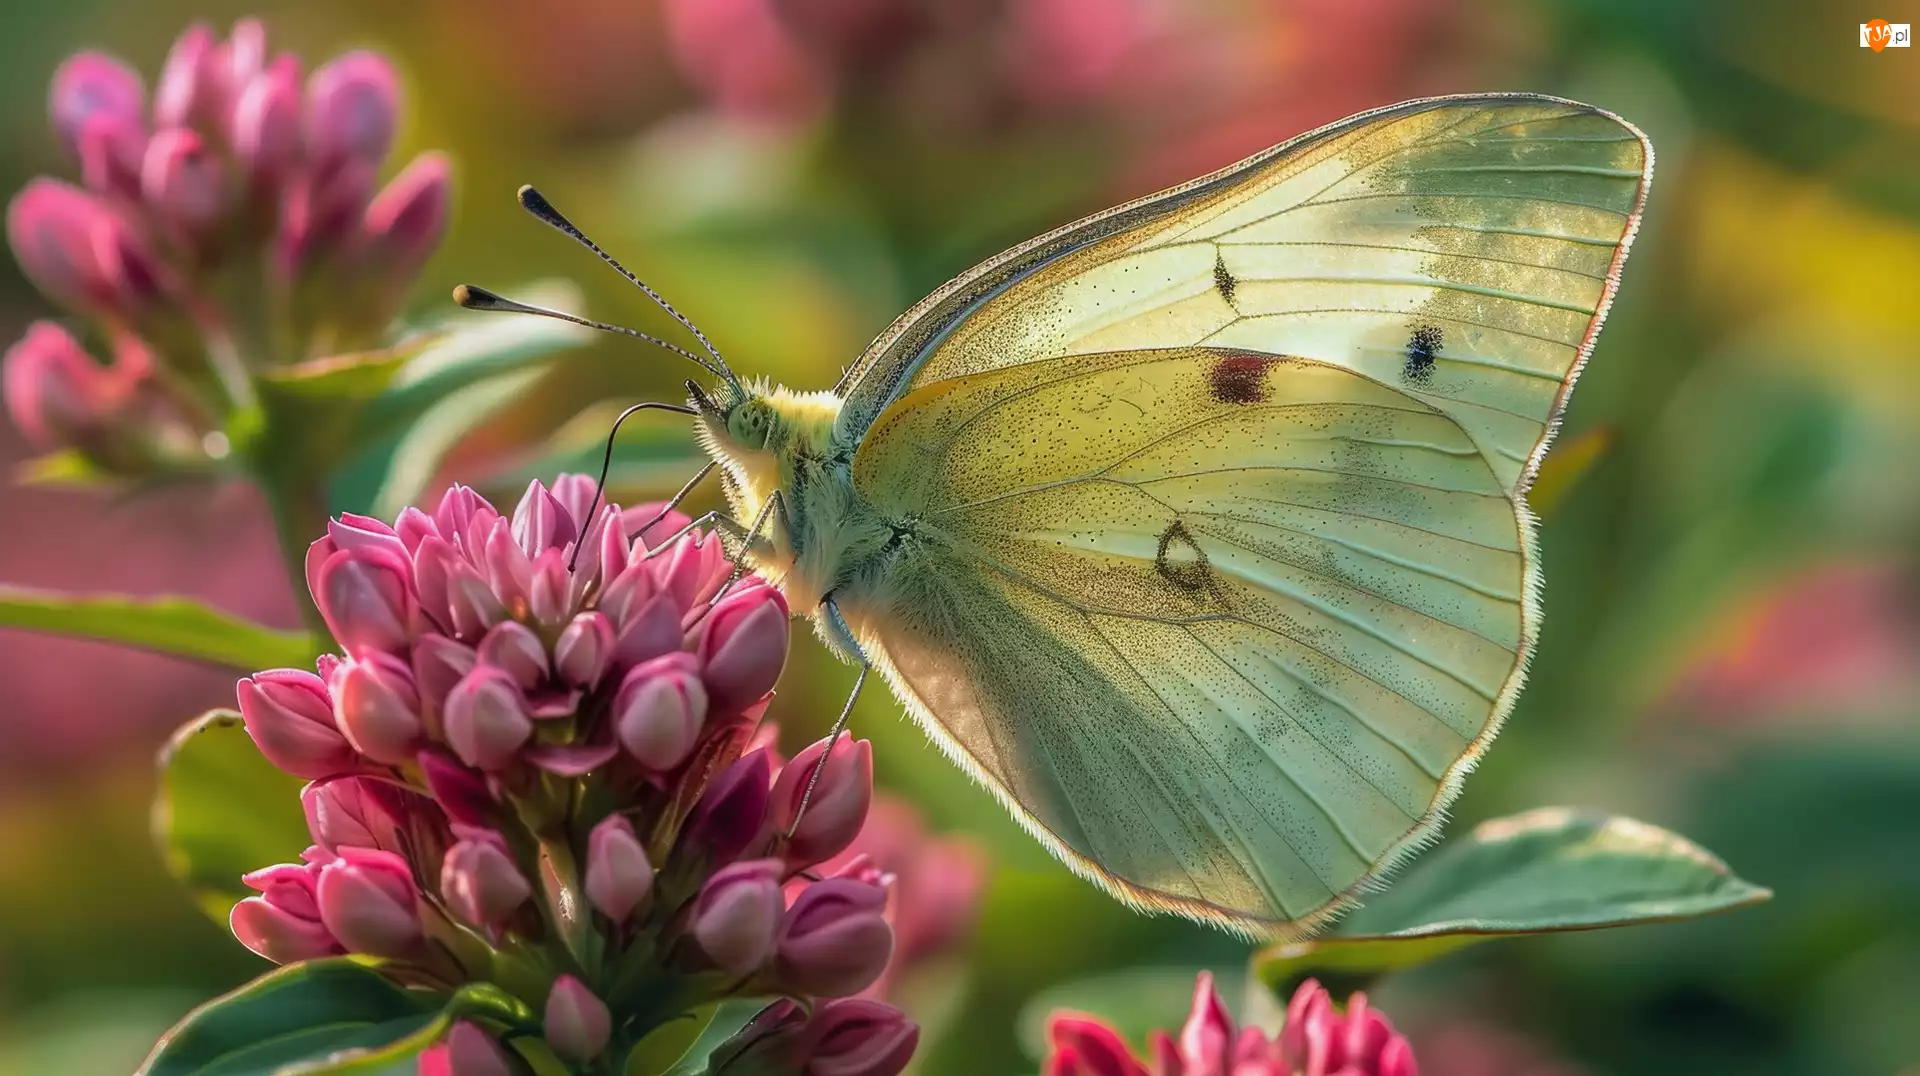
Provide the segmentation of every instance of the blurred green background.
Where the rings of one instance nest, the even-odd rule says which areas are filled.
[[[821,388],[902,308],[978,258],[1082,214],[1190,177],[1348,112],[1432,93],[1520,89],[1567,95],[1617,111],[1650,133],[1660,158],[1653,197],[1618,303],[1567,417],[1567,443],[1603,449],[1547,514],[1547,625],[1521,707],[1458,805],[1454,825],[1551,802],[1618,810],[1687,834],[1778,895],[1770,905],[1702,923],[1494,944],[1387,982],[1377,999],[1414,1038],[1428,1076],[1620,1074],[1920,1074],[1920,322],[1920,52],[1859,48],[1860,19],[1920,22],[1920,12],[1744,0],[1203,0],[313,0],[243,4],[173,0],[10,0],[0,11],[0,187],[69,168],[45,125],[45,82],[64,54],[106,48],[152,75],[186,22],[263,15],[275,45],[316,62],[346,47],[378,47],[401,66],[411,100],[400,151],[441,146],[458,162],[455,221],[416,304],[436,317],[451,284],[573,277],[595,314],[663,333],[671,326],[612,275],[513,207],[513,187],[531,181],[705,327],[738,368]],[[167,880],[145,836],[154,749],[174,723],[232,697],[228,678],[103,646],[0,631],[0,1073],[126,1073],[166,1023],[261,967]],[[883,691],[862,700],[852,727],[877,743],[881,781],[911,798],[939,828],[971,831],[990,848],[995,870],[970,964],[931,1025],[921,1073],[1031,1072],[1017,1016],[1039,990],[1111,968],[1241,966],[1245,947],[1197,927],[1131,916],[1055,865],[927,746]],[[8,486],[0,491],[0,579],[43,586],[190,592],[245,614],[289,624],[294,614],[263,514],[245,489],[181,489],[125,501]],[[449,478],[496,472],[597,404],[674,396],[688,369],[614,340],[564,357],[538,391],[454,458]],[[825,730],[851,677],[804,639],[776,704],[793,743]],[[634,481],[671,487],[691,444],[672,431],[633,437]],[[0,264],[0,337],[13,340],[44,305],[8,259]],[[11,469],[27,449],[0,429],[0,461]]]

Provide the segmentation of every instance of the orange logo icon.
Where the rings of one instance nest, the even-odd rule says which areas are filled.
[[[1892,27],[1887,21],[1880,19],[1872,19],[1862,26],[1863,43],[1876,52],[1882,51],[1890,42],[1892,38]]]

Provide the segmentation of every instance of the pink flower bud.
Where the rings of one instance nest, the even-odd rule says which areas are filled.
[[[1234,1023],[1214,988],[1212,974],[1204,971],[1197,976],[1190,1015],[1183,1027],[1178,1040],[1178,1051],[1186,1064],[1198,1071],[1228,1071],[1232,1061],[1237,1033]]]
[[[375,164],[355,158],[344,159],[331,168],[308,170],[287,188],[282,208],[276,263],[282,275],[290,278],[327,260],[358,233],[362,216],[372,194],[377,176]]]
[[[344,950],[321,920],[316,893],[318,867],[310,864],[282,864],[244,875],[241,881],[263,895],[239,901],[230,915],[230,926],[237,939],[250,950],[275,963],[286,964],[340,953]]]
[[[331,684],[337,726],[359,752],[380,763],[399,764],[412,758],[422,736],[419,699],[409,668],[399,659],[385,653],[373,653],[337,666]]]
[[[1115,1031],[1095,1020],[1076,1016],[1058,1015],[1049,1020],[1048,1033],[1052,1049],[1043,1076],[1150,1076],[1148,1070],[1131,1056],[1124,1041]]]
[[[4,360],[4,393],[6,406],[16,425],[31,442],[43,447],[107,425],[125,394],[112,372],[93,361],[68,332],[53,322],[39,321],[31,325],[26,336],[7,351]]]
[[[52,125],[71,151],[78,151],[81,129],[91,120],[104,117],[140,128],[144,106],[144,86],[138,73],[118,60],[99,52],[87,51],[70,56],[57,68],[50,85],[49,106]]]
[[[522,693],[510,674],[496,667],[480,665],[449,693],[445,707],[444,726],[448,743],[462,760],[483,770],[494,771],[503,769],[514,760],[517,751],[532,736],[533,728]]]
[[[348,846],[400,852],[404,849],[400,834],[400,818],[389,805],[400,793],[370,778],[347,777],[312,783],[302,789],[301,800],[310,833],[317,846],[337,855],[339,847]]]
[[[500,926],[532,896],[532,889],[527,879],[499,844],[492,840],[460,840],[451,847],[444,858],[440,882],[442,894],[451,910],[463,921],[475,927],[490,928]]]
[[[148,137],[143,123],[137,118],[100,114],[83,121],[76,139],[76,153],[80,162],[82,182],[90,191],[137,201],[140,196],[142,166],[148,143]]]
[[[196,24],[184,32],[175,42],[164,64],[155,92],[154,113],[157,124],[162,127],[183,127],[196,126],[209,131],[216,130],[220,106],[221,80],[217,69],[216,44],[212,30],[204,24]]]
[[[416,909],[416,889],[406,860],[392,852],[345,847],[319,871],[316,893],[321,920],[349,951],[396,958],[409,954],[421,940],[422,928]]]
[[[358,765],[358,757],[336,724],[333,700],[325,683],[316,675],[299,670],[283,669],[265,671],[237,682],[238,702],[247,732],[263,755],[277,767],[297,777],[317,779],[352,770]]]
[[[451,191],[450,164],[444,154],[426,153],[415,159],[380,192],[369,205],[364,218],[365,258],[393,279],[407,279],[416,273],[438,246],[444,234],[449,214]]]
[[[410,574],[405,560],[378,548],[339,549],[321,563],[315,578],[314,600],[334,637],[349,654],[356,656],[375,652],[402,653],[411,639],[414,599],[410,591]]]
[[[314,71],[307,85],[306,135],[313,160],[323,168],[338,160],[350,158],[376,165],[387,156],[395,132],[399,95],[397,79],[387,60],[376,54],[359,50],[339,57]]]
[[[722,971],[741,976],[763,965],[774,953],[776,934],[780,926],[783,901],[780,884],[783,867],[777,859],[748,860],[721,869],[706,882],[694,910],[693,933],[703,951]]]
[[[456,684],[477,666],[479,659],[474,649],[435,633],[425,633],[416,640],[411,655],[414,678],[424,706],[436,710],[443,710],[446,698]]]
[[[681,610],[674,604],[671,593],[654,593],[638,610],[619,622],[614,661],[618,664],[635,664],[680,651],[683,641]],[[627,570],[631,573],[647,571],[648,564],[637,563]]]
[[[564,505],[539,480],[533,480],[517,504],[511,523],[510,532],[517,546],[531,559],[547,549],[560,549],[575,540],[577,532],[573,519]]]
[[[507,618],[507,609],[476,569],[444,537],[428,536],[421,539],[413,555],[414,575],[422,609],[439,626],[464,639],[477,640],[489,627]]]
[[[140,317],[162,296],[161,268],[150,250],[119,215],[107,212],[92,222],[88,238],[99,276],[100,302],[107,309],[123,317]]]
[[[251,77],[239,94],[232,123],[234,153],[255,189],[277,185],[284,181],[298,163],[301,151],[301,122],[300,65],[295,57],[282,56],[265,70]]]
[[[141,169],[141,193],[147,205],[158,218],[192,231],[202,230],[218,220],[228,207],[231,197],[224,165],[210,150],[199,135],[187,128],[173,128],[158,132],[147,145]]]
[[[533,559],[527,592],[528,608],[534,619],[544,627],[556,627],[573,612],[571,601],[574,579],[567,569],[567,556],[561,549],[548,548]]]
[[[41,177],[31,180],[10,202],[7,218],[7,237],[19,264],[38,289],[52,301],[65,306],[90,310],[111,306],[118,292],[112,268],[101,263],[94,237],[112,218],[112,212],[94,196],[57,180]]]
[[[468,1021],[459,1021],[451,1029],[444,1040],[421,1054],[418,1060],[418,1076],[514,1076],[515,1068],[501,1046],[484,1029]]]
[[[886,889],[849,878],[832,878],[811,884],[797,896],[781,928],[778,941],[778,966],[782,984],[799,993],[825,997],[843,997],[858,993],[878,979],[892,953],[892,931],[885,919]]]
[[[219,63],[216,69],[222,84],[231,91],[246,84],[266,66],[267,36],[264,24],[258,18],[248,17],[237,20],[231,29],[227,40],[217,47],[216,54]]]
[[[349,550],[380,550],[404,561],[408,552],[394,529],[376,518],[352,513],[343,513],[327,521],[327,536],[334,544],[334,549]]]
[[[502,668],[523,688],[534,688],[548,676],[548,661],[545,646],[534,632],[523,624],[513,621],[505,621],[492,628],[479,643],[478,651],[479,661]]]
[[[478,1025],[467,1021],[457,1022],[442,1042],[419,1056],[418,1076],[515,1076],[522,1070],[491,1034]]]
[[[806,748],[783,768],[771,794],[772,824],[779,833],[793,832],[784,854],[789,863],[800,868],[822,862],[845,850],[861,831],[872,799],[872,750],[870,742],[842,736],[828,756],[825,739]],[[800,807],[810,782],[814,784],[812,796],[802,814]],[[812,775],[816,768],[821,769],[816,782]]]
[[[658,588],[672,595],[678,609],[688,610],[710,598],[732,571],[721,542],[713,536],[695,533],[683,536],[665,553],[647,562],[653,571]]]
[[[765,834],[772,762],[763,748],[750,753],[737,760],[707,786],[692,813],[679,844],[704,851],[707,863],[717,865],[729,863],[762,840]]]
[[[572,686],[588,690],[596,685],[606,670],[612,658],[615,640],[612,624],[608,617],[598,612],[585,612],[574,617],[558,638],[554,651],[554,665],[562,682]]]
[[[698,739],[707,710],[707,700],[694,655],[678,650],[629,669],[612,704],[616,734],[629,754],[651,770],[663,772],[673,769],[687,758]]]
[[[427,789],[452,822],[482,828],[490,828],[496,821],[497,805],[483,775],[436,751],[422,751],[417,757]]]
[[[498,518],[485,538],[479,564],[494,592],[510,611],[523,611],[527,609],[533,571],[532,561],[513,539],[509,522]]]
[[[898,1076],[912,1058],[919,1040],[919,1027],[903,1013],[884,1003],[862,998],[845,998],[823,1003],[807,1027],[807,1076]],[[1190,1076],[1204,1076],[1201,1070],[1193,1070]]]
[[[1285,1022],[1275,1045],[1281,1070],[1311,1076],[1346,1076],[1351,1072],[1371,1076],[1417,1076],[1417,1066],[1408,1043],[1379,1012],[1370,1008],[1363,993],[1352,994],[1344,1017],[1334,1007],[1329,993],[1311,978],[1300,985],[1290,1001]]]
[[[628,621],[656,595],[657,589],[651,566],[637,560],[607,575],[607,582],[597,599],[597,608],[611,619],[618,628],[624,628]],[[676,608],[672,614],[677,629],[679,614]]]
[[[411,558],[423,540],[430,536],[438,536],[437,526],[431,516],[412,506],[406,506],[397,517],[393,529],[395,534],[400,540],[407,556]]]
[[[438,532],[450,542],[458,542],[470,553],[476,549],[473,536],[477,534],[483,536],[490,530],[493,519],[499,515],[488,502],[471,488],[455,483],[444,495],[433,513]]]
[[[784,598],[772,587],[756,587],[724,597],[707,617],[698,648],[704,667],[704,676],[715,710],[736,709],[755,701],[772,689],[782,670],[788,647],[788,611]]]
[[[544,1018],[545,1038],[554,1051],[562,1057],[578,1061],[592,1060],[606,1049],[611,1033],[611,1015],[605,1004],[572,975],[563,975],[555,982],[546,1004]]]
[[[590,832],[585,885],[589,899],[600,912],[617,923],[624,922],[651,890],[654,872],[643,847],[626,818],[615,813],[607,817]]]

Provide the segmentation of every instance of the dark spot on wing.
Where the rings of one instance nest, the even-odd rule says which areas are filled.
[[[1198,545],[1180,520],[1174,520],[1160,536],[1155,563],[1156,571],[1169,582],[1184,591],[1193,592],[1210,589],[1211,573],[1206,554]]]
[[[1264,356],[1242,353],[1232,353],[1217,359],[1209,375],[1209,388],[1214,399],[1222,403],[1249,404],[1264,402],[1268,392],[1266,374],[1270,359]]]
[[[1214,282],[1216,287],[1230,306],[1234,302],[1236,281],[1225,265],[1223,256],[1217,252],[1213,272]]]
[[[1422,324],[1415,327],[1406,347],[1403,375],[1406,380],[1423,385],[1431,379],[1435,364],[1435,355],[1443,345],[1443,332],[1438,326],[1431,324]]]

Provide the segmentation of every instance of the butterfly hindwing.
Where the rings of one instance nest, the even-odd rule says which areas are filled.
[[[923,544],[895,567],[905,600],[868,632],[902,694],[1066,857],[1141,902],[1246,925],[1313,920],[1413,836],[1456,763],[1478,737],[1522,646],[1524,569],[1518,521],[1493,472],[1456,422],[1404,394],[1338,367],[1208,348],[1063,358],[940,382],[909,395],[876,426],[854,475],[882,511],[918,520]]]

